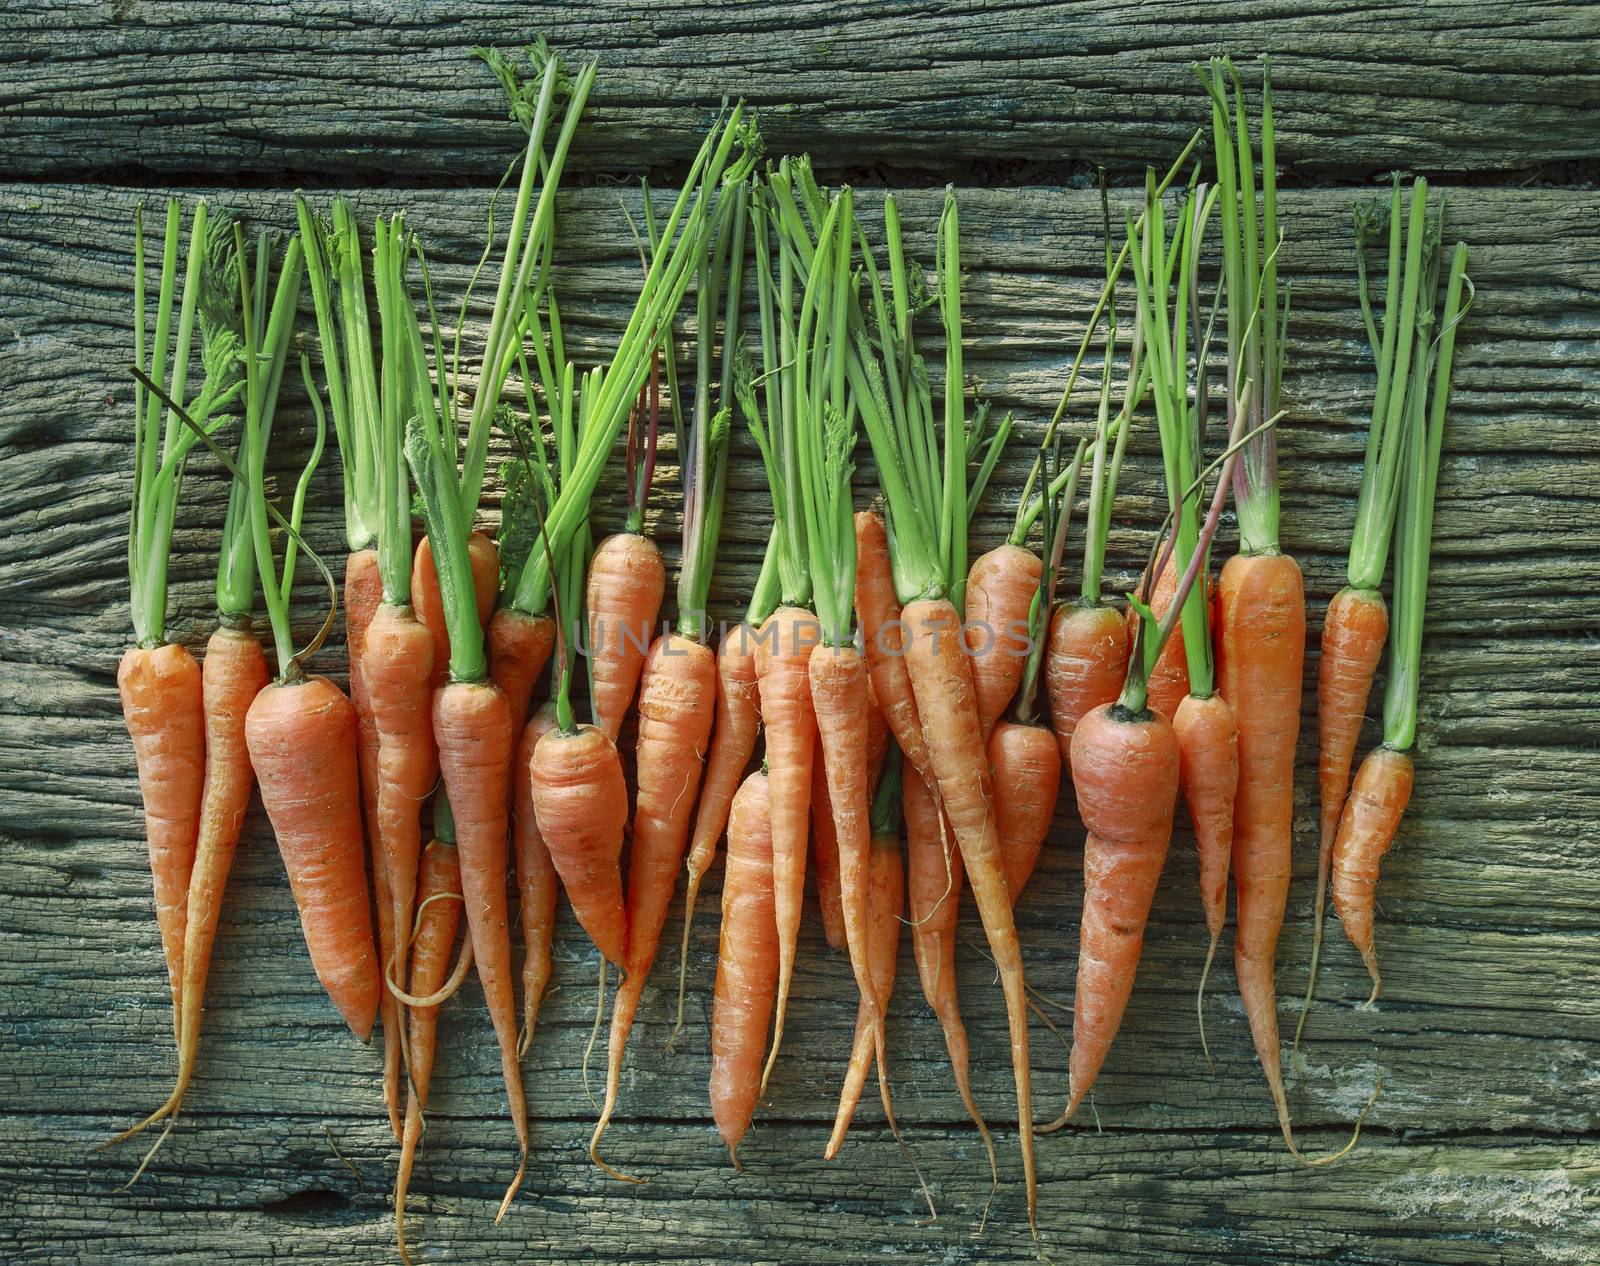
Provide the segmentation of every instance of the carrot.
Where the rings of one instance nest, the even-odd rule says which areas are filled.
[[[715,659],[708,647],[680,632],[658,638],[645,663],[640,687],[636,798],[627,890],[627,935],[623,979],[613,1004],[605,1098],[590,1144],[590,1159],[614,1177],[623,1177],[601,1159],[597,1149],[617,1104],[625,1047],[656,952],[681,865],[709,737],[715,687]]]
[[[350,697],[358,718],[358,765],[375,894],[380,962],[388,962],[395,941],[390,890],[378,832],[378,739],[362,668],[367,630],[384,594],[375,542],[380,518],[380,478],[378,473],[381,390],[373,348],[362,245],[353,209],[346,199],[333,199],[329,221],[314,214],[303,196],[296,195],[296,210],[315,312],[327,397],[341,456],[347,553],[344,584]],[[380,996],[380,1021],[384,1036],[383,1097],[395,1137],[401,1136],[403,1107],[399,1086],[402,1035],[395,1001],[385,989]]]
[[[713,1004],[709,1098],[717,1127],[738,1169],[738,1147],[748,1130],[758,1098],[767,1026],[773,1010],[778,974],[778,946],[773,883],[768,775],[756,772],[745,780],[731,805],[725,875],[723,885],[721,935]]]
[[[179,1045],[179,1073],[170,1104],[176,1115],[196,1065],[205,990],[224,891],[254,782],[243,726],[251,703],[269,681],[263,646],[251,627],[248,612],[225,612],[222,622],[208,640],[202,676],[206,753],[206,775],[197,848],[188,888],[181,996],[185,999]]]
[[[1383,743],[1362,761],[1342,815],[1334,845],[1332,896],[1349,940],[1361,954],[1373,982],[1369,1006],[1382,991],[1373,932],[1376,884],[1381,860],[1392,843],[1412,791],[1423,632],[1433,530],[1434,507],[1457,329],[1466,309],[1463,305],[1468,249],[1459,243],[1454,249],[1437,345],[1418,361],[1412,399],[1407,400],[1409,438],[1402,476],[1395,553],[1394,585],[1396,617],[1391,634],[1389,671],[1385,690]],[[1432,316],[1438,277],[1432,272],[1425,283],[1421,312]],[[1433,358],[1431,394],[1428,389],[1429,357]]]
[[[181,999],[188,885],[193,865],[203,804],[205,768],[205,731],[201,667],[180,644],[169,643],[155,647],[132,647],[122,656],[117,675],[124,717],[134,748],[143,805],[158,924],[165,953],[176,1032],[182,1028]]]
[[[1072,739],[1072,773],[1080,814],[1088,833],[1084,847],[1084,898],[1070,1068],[1070,1090],[1066,1116],[1071,1117],[1095,1081],[1119,1029],[1131,992],[1143,942],[1143,933],[1170,841],[1179,777],[1178,747],[1170,724],[1154,710],[1143,711],[1124,705],[1101,705],[1082,719]]]
[[[898,819],[901,798],[900,767],[897,755],[880,781],[872,808],[872,835],[867,867],[867,955],[873,998],[864,997],[859,1000],[854,1040],[832,1132],[823,1157],[829,1161],[838,1154],[857,1106],[876,1046],[874,1028],[886,1013],[894,986],[905,894],[905,866]],[[893,1122],[886,1072],[882,1079],[886,1117]]]
[[[939,225],[938,295],[946,348],[942,437],[933,424],[933,407],[919,381],[915,409],[884,411],[871,393],[857,395],[890,515],[893,545],[891,559],[896,595],[904,601],[905,659],[939,795],[962,856],[1005,993],[1030,1227],[1037,1229],[1037,1183],[1034,1158],[1025,981],[993,812],[992,787],[959,609],[949,595],[958,593],[967,569],[966,538],[969,505],[968,462],[963,375],[958,213],[953,193],[947,195]],[[868,272],[879,332],[875,353],[889,366],[882,379],[905,381],[900,369],[909,324],[898,214],[891,199],[884,203],[896,329],[893,333],[869,253]]]
[[[965,634],[980,722],[986,739],[1015,695],[1031,645],[1026,638],[1029,606],[1040,579],[1042,560],[1015,538],[974,559],[967,577]]]
[[[1234,812],[1239,776],[1238,728],[1233,708],[1220,693],[1188,694],[1179,705],[1172,722],[1180,757],[1180,784],[1196,836],[1201,903],[1209,937],[1206,964],[1208,970],[1225,923],[1228,873],[1234,844]]]
[[[264,804],[286,867],[314,970],[352,1031],[363,1042],[370,1033],[378,1006],[379,976],[368,908],[356,762],[356,717],[348,698],[326,677],[313,676],[298,680],[281,678],[258,693],[246,719],[246,739]]]
[[[502,1073],[520,1153],[519,1165],[496,1215],[502,1218],[524,1177],[529,1141],[526,1107],[517,1050],[517,1028],[506,891],[511,760],[515,743],[510,703],[489,677],[483,630],[470,553],[466,503],[441,432],[440,419],[448,415],[435,396],[419,323],[401,280],[395,291],[397,320],[403,327],[414,380],[413,401],[417,412],[407,425],[404,452],[422,499],[449,640],[448,682],[433,693],[432,722],[440,773],[453,815],[472,953],[499,1048]]]
[[[512,767],[512,834],[519,899],[519,915],[524,945],[522,976],[523,992],[523,1018],[518,1055],[525,1055],[531,1045],[539,1006],[551,978],[553,934],[559,885],[556,870],[537,823],[533,801],[531,770],[533,753],[540,739],[557,727],[556,709],[553,701],[538,709],[524,726]]]
[[[951,846],[952,834],[934,796],[913,768],[903,770],[903,806],[906,828],[910,922],[919,981],[925,998],[943,1033],[957,1091],[967,1112],[977,1128],[989,1160],[992,1184],[998,1182],[993,1137],[972,1095],[969,1075],[970,1047],[959,1009],[955,956],[959,899],[964,877],[960,852]]]
[[[715,857],[717,844],[725,829],[734,794],[754,751],[760,720],[758,688],[755,667],[756,628],[747,620],[724,634],[717,655],[718,696],[716,717],[688,854],[683,938],[680,954],[678,1014],[674,1033],[682,1028],[689,940],[699,889]],[[771,585],[758,580],[756,593],[770,604]],[[775,569],[764,564],[762,577],[775,576]],[[755,606],[757,599],[752,598],[752,609],[760,619],[766,618]]]
[[[763,626],[757,653],[757,670],[766,742],[772,847],[772,885],[778,941],[778,983],[775,1030],[762,1081],[767,1081],[781,1045],[789,989],[793,975],[803,903],[811,786],[817,730],[809,679],[809,660],[821,633],[815,614],[802,608],[785,606],[778,608]]]
[[[1380,590],[1394,530],[1416,401],[1426,397],[1426,378],[1421,372],[1431,346],[1424,325],[1433,318],[1440,223],[1429,224],[1426,214],[1427,180],[1413,183],[1409,218],[1404,214],[1399,174],[1395,174],[1390,201],[1386,298],[1381,340],[1368,301],[1365,259],[1367,238],[1375,231],[1370,217],[1357,216],[1357,250],[1360,299],[1377,368],[1376,391],[1347,566],[1347,583],[1329,604],[1323,626],[1318,684],[1320,835],[1314,933],[1307,992],[1294,1040],[1297,1048],[1314,995],[1324,927],[1326,892],[1336,837],[1370,689],[1389,631],[1389,613]],[[1403,275],[1401,224],[1407,220]]]
[[[133,491],[128,551],[130,602],[135,644],[121,658],[116,676],[124,717],[134,749],[159,928],[173,1006],[173,1033],[181,1038],[187,891],[200,831],[205,773],[205,742],[202,672],[187,648],[166,639],[167,569],[180,477],[193,439],[171,407],[162,426],[162,399],[137,379],[134,394]],[[202,424],[236,392],[237,341],[228,330],[206,341],[217,350],[207,358],[205,382],[194,400],[188,400],[186,389],[200,289],[216,289],[220,279],[208,267],[208,207],[203,201],[196,205],[187,252],[175,348],[172,344],[182,216],[178,199],[168,199],[154,342],[147,355],[145,256],[142,207],[135,216],[134,358],[158,389],[166,382],[173,400],[189,402]]]
[[[627,814],[627,798],[620,760],[613,742],[597,727],[585,725],[564,733],[559,727],[539,740],[534,750],[531,771],[532,797],[538,826],[577,918],[604,958],[620,966],[625,963],[626,923],[619,856]]]
[[[415,996],[432,996],[443,986],[450,969],[451,952],[460,922],[463,899],[460,864],[456,846],[435,838],[422,852],[417,893],[418,919],[414,938],[410,938],[410,993]],[[423,1128],[424,1116],[436,1054],[439,1004],[411,1007],[408,1013],[408,1067],[410,1083],[394,1196],[397,1247],[404,1262],[410,1262],[405,1233],[405,1210],[409,1185]]]
[[[1150,604],[1136,598],[1131,602],[1140,627],[1120,698],[1090,711],[1074,729],[1070,751],[1072,778],[1087,836],[1084,848],[1084,896],[1070,1066],[1069,1101],[1061,1121],[1070,1119],[1096,1081],[1122,1023],[1136,977],[1146,924],[1169,846],[1180,783],[1180,749],[1172,724],[1150,699],[1151,680],[1181,622],[1187,622],[1184,694],[1188,694],[1188,662],[1209,662],[1201,603],[1190,596],[1201,591],[1210,544],[1220,520],[1237,453],[1228,453],[1204,527],[1199,523],[1199,492],[1193,469],[1199,439],[1189,428],[1188,314],[1206,222],[1216,199],[1191,193],[1184,201],[1169,255],[1163,207],[1154,192],[1154,174],[1147,173],[1147,196],[1143,219],[1128,229],[1137,290],[1139,328],[1145,333],[1172,518],[1172,569],[1174,580],[1165,615],[1157,619]],[[1165,558],[1153,561],[1149,574],[1161,574]],[[1176,258],[1177,279],[1163,262]]]
[[[1254,165],[1239,79],[1227,59],[1214,59],[1200,77],[1211,99],[1223,252],[1222,275],[1226,292],[1228,418],[1230,438],[1248,435],[1234,489],[1241,550],[1222,567],[1214,600],[1216,679],[1222,698],[1234,709],[1238,749],[1238,792],[1234,807],[1232,861],[1237,899],[1235,966],[1246,1015],[1286,1143],[1297,1156],[1282,1081],[1274,976],[1276,948],[1284,917],[1291,868],[1294,753],[1299,726],[1305,623],[1303,585],[1299,565],[1278,550],[1279,506],[1275,434],[1265,423],[1277,415],[1282,375],[1276,257],[1279,248],[1270,71],[1263,70],[1261,133],[1261,197],[1259,237]],[[1229,97],[1230,81],[1238,104],[1237,119]]]
[[[344,586],[349,694],[357,715],[357,756],[364,824],[370,853],[380,964],[388,964],[394,952],[393,898],[388,876],[385,853],[380,845],[379,800],[379,738],[363,667],[368,631],[383,597],[377,550],[362,547],[347,554]],[[400,1087],[401,1050],[399,1010],[387,987],[380,993],[379,1022],[383,1037],[383,1097],[393,1131],[398,1139],[404,1131]],[[428,736],[430,764],[433,760],[431,730]]]

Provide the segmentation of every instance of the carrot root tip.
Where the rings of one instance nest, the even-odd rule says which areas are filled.
[[[1197,989],[1196,1002],[1197,1023],[1202,1051],[1209,1071],[1213,1077],[1216,1073],[1216,1064],[1209,1050],[1205,1024],[1204,997],[1208,978],[1219,942],[1220,929],[1212,934]],[[1302,1025],[1304,1020],[1304,1012],[1302,1012]]]

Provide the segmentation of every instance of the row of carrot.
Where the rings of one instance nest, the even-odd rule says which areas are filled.
[[[1107,210],[1105,281],[1002,544],[968,564],[968,527],[1014,425],[966,396],[958,203],[946,195],[932,283],[910,256],[892,196],[878,236],[857,218],[851,190],[819,187],[804,158],[759,165],[760,137],[740,106],[718,117],[663,223],[646,195],[639,295],[609,365],[580,374],[566,353],[554,283],[556,192],[597,68],[571,72],[541,43],[527,80],[505,56],[485,52],[528,136],[504,243],[497,290],[474,384],[462,373],[463,300],[452,337],[442,334],[423,249],[402,214],[375,221],[369,253],[346,202],[323,221],[306,202],[283,249],[198,205],[184,255],[178,202],[169,203],[153,338],[147,343],[142,225],[136,240],[134,497],[129,557],[136,641],[118,676],[138,763],[180,1057],[172,1096],[124,1137],[177,1116],[194,1072],[211,940],[253,782],[273,824],[318,977],[358,1038],[383,1025],[385,1102],[401,1152],[396,1199],[398,1242],[435,1056],[438,1008],[476,966],[494,1029],[522,1160],[500,1212],[520,1185],[529,1141],[521,1065],[549,979],[558,889],[607,964],[620,970],[593,1160],[617,1177],[599,1149],[619,1101],[625,1050],[682,869],[687,871],[678,1026],[696,896],[725,834],[728,842],[711,1038],[712,1112],[734,1158],[781,1052],[808,869],[814,868],[829,943],[847,952],[860,997],[855,1038],[827,1156],[836,1154],[871,1069],[897,1138],[883,1032],[902,923],[911,929],[921,988],[942,1027],[956,1085],[995,1165],[989,1130],[972,1095],[955,979],[956,912],[964,885],[974,898],[1005,995],[1030,1225],[1037,1227],[1027,989],[1012,907],[1038,861],[1067,767],[1088,838],[1067,1108],[1062,1125],[1090,1092],[1123,1021],[1181,790],[1195,828],[1211,967],[1235,878],[1238,986],[1287,1145],[1297,1155],[1280,1069],[1274,958],[1287,903],[1306,614],[1299,566],[1279,548],[1276,436],[1287,350],[1270,79],[1263,71],[1257,163],[1241,80],[1225,60],[1201,69],[1211,108],[1211,180],[1194,171],[1176,204],[1167,197],[1203,130],[1115,233]],[[1469,302],[1465,246],[1455,248],[1440,312],[1441,217],[1395,179],[1381,320],[1370,301],[1364,250],[1385,217],[1359,221],[1360,299],[1378,372],[1348,579],[1324,625],[1319,698],[1322,816],[1317,945],[1326,885],[1378,988],[1372,929],[1375,877],[1409,795],[1433,502],[1457,326]],[[234,476],[217,568],[219,624],[201,666],[165,633],[166,561],[184,464],[200,443]],[[736,417],[761,453],[773,528],[744,619],[712,647],[708,607]],[[1150,401],[1170,507],[1126,616],[1103,597],[1105,552],[1127,439]],[[330,415],[343,465],[350,693],[304,668],[331,630],[339,586],[299,531]],[[267,496],[266,460],[303,281],[309,281],[323,377],[299,360],[318,425],[311,455],[283,508]],[[674,432],[684,496],[676,623],[656,633],[667,569],[644,529],[664,411]],[[329,587],[329,618],[298,650],[288,603],[299,554],[310,557]],[[588,515],[624,430],[625,529],[591,546]],[[1387,635],[1391,646],[1383,741],[1349,782],[1362,719]],[[1069,453],[1067,409],[1097,330],[1104,354],[1093,424]],[[498,537],[476,530],[495,430],[510,440]],[[691,287],[697,309],[694,384],[678,383],[673,321]],[[1061,595],[1069,527],[1081,501],[1085,520],[1079,595]],[[883,512],[856,510],[855,454],[864,431]],[[919,314],[934,307],[944,330],[942,378],[917,350]],[[1232,496],[1240,547],[1213,579],[1209,551]],[[1206,453],[1212,362],[1221,359],[1223,442]],[[523,948],[519,1021],[507,883],[515,875]],[[278,655],[274,678],[253,627],[257,586]],[[632,807],[618,744],[636,708]],[[581,648],[593,724],[578,723],[573,695]],[[1390,631],[1380,586],[1392,551],[1397,616]],[[754,274],[756,328],[743,330],[749,275]],[[198,328],[203,381],[187,383]],[[527,412],[505,402],[519,379]]]

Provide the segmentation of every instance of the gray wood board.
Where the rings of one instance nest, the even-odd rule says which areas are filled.
[[[1600,678],[1589,654],[1600,574],[1592,403],[1600,384],[1600,258],[1587,195],[1545,190],[1450,189],[1452,233],[1471,241],[1479,300],[1462,335],[1440,501],[1417,794],[1383,879],[1380,941],[1389,987],[1376,1011],[1356,1010],[1366,977],[1335,924],[1309,1047],[1291,1075],[1297,1120],[1312,1151],[1336,1145],[1381,1071],[1386,1085],[1361,1152],[1334,1170],[1301,1172],[1283,1155],[1225,960],[1214,973],[1209,1013],[1215,1077],[1199,1057],[1192,996],[1204,948],[1190,833],[1179,827],[1126,1024],[1094,1096],[1100,1122],[1040,1142],[1046,1245],[1055,1255],[1112,1244],[1129,1260],[1428,1262],[1587,1261],[1600,1252],[1595,1101],[1600,984],[1587,842],[1600,826],[1591,762]],[[124,566],[130,191],[45,185],[0,188],[0,470],[0,579],[7,613],[0,632],[0,843],[7,859],[0,970],[8,1005],[0,1030],[0,1202],[8,1261],[263,1259],[275,1253],[368,1261],[387,1243],[386,1192],[392,1161],[376,1102],[377,1053],[348,1040],[310,971],[265,818],[252,812],[229,893],[192,1110],[135,1193],[112,1196],[134,1153],[83,1159],[116,1123],[164,1095],[172,1060],[133,768],[112,679],[127,632]],[[690,1024],[673,1052],[671,966],[660,964],[634,1036],[611,1158],[654,1179],[642,1190],[616,1186],[589,1166],[582,1147],[591,1113],[578,1073],[593,1006],[593,955],[563,912],[557,980],[527,1065],[537,1148],[528,1194],[498,1231],[489,1222],[512,1155],[492,1043],[475,986],[450,1005],[413,1235],[457,1258],[545,1260],[580,1242],[601,1260],[1028,1259],[1014,1130],[1001,1131],[1002,1190],[985,1237],[971,1235],[988,1183],[904,950],[890,1042],[900,1114],[945,1213],[937,1229],[918,1228],[914,1182],[870,1101],[841,1160],[819,1161],[854,1009],[848,970],[808,916],[790,1038],[739,1178],[728,1170],[705,1105],[706,1036],[717,921],[713,880],[691,946]],[[1088,191],[962,190],[969,374],[1022,419],[974,547],[996,542],[1097,290],[1099,199]],[[1284,270],[1296,294],[1289,419],[1282,430],[1286,544],[1305,564],[1314,614],[1341,581],[1372,379],[1354,302],[1349,191],[1287,194]],[[563,200],[558,283],[575,355],[588,363],[614,338],[639,277],[615,190],[588,189]],[[1018,911],[1031,982],[1070,1006],[1081,883],[1081,827],[1065,799],[1040,871]],[[208,629],[212,554],[224,487],[207,460],[193,463],[173,571],[172,629],[198,649]],[[486,190],[360,193],[363,213],[405,205],[426,236],[442,292],[455,295],[481,246]],[[962,950],[961,984],[980,1100],[996,1122],[1012,1111],[1000,996],[980,955]],[[715,603],[724,615],[742,607],[765,534],[766,508],[750,445],[740,436]],[[1280,958],[1284,1024],[1291,1029],[1307,956],[1314,847],[1314,744],[1302,739],[1296,884]],[[1113,545],[1112,583],[1125,588],[1160,513],[1152,434],[1137,435]],[[340,526],[332,466],[317,481],[310,539],[337,558]],[[1064,1052],[1038,1028],[1034,1055],[1042,1112],[1064,1093]],[[303,453],[310,414],[298,391],[286,400],[275,463],[287,471]],[[293,221],[287,195],[233,191],[216,198],[284,228]],[[939,195],[912,191],[901,207],[927,259]],[[670,558],[678,514],[669,461],[656,526]],[[316,622],[316,584],[301,583],[297,610],[307,630]],[[364,1189],[328,1148],[324,1124],[363,1176]],[[1078,428],[1091,409],[1092,382],[1072,415]]]
[[[1207,115],[1190,63],[1218,52],[1276,57],[1281,161],[1292,170],[1378,172],[1399,164],[1435,171],[1520,171],[1594,159],[1599,78],[1593,5],[1540,0],[1506,5],[1474,0],[1370,6],[1303,0],[1220,7],[1197,0],[1134,6],[1109,0],[885,5],[863,0],[697,4],[617,0],[581,5],[482,0],[456,5],[301,2],[294,4],[36,0],[11,13],[0,49],[0,175],[74,178],[103,167],[177,173],[406,178],[493,178],[517,146],[496,84],[468,54],[476,44],[517,44],[541,33],[572,58],[601,57],[603,69],[574,163],[605,171],[684,162],[721,98],[748,98],[776,148],[816,148],[832,166],[891,166],[960,177],[978,163],[1005,170],[1066,160],[1131,169],[1163,158]]]

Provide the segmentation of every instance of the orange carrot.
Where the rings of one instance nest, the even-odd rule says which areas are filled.
[[[443,684],[448,673],[450,641],[442,600],[437,570],[429,538],[425,534],[417,544],[412,567],[411,584],[412,603],[417,619],[428,629],[434,640],[434,689]],[[474,531],[466,538],[475,600],[480,624],[489,618],[494,602],[499,580],[498,550],[492,538],[480,531]]]
[[[246,617],[237,623],[220,625],[208,641],[202,676],[205,719],[206,769],[198,843],[188,891],[181,995],[185,1001],[179,1045],[179,1075],[171,1099],[171,1111],[176,1114],[195,1067],[206,983],[224,893],[254,781],[245,739],[245,719],[252,702],[269,681],[264,652]]]
[[[1299,566],[1288,555],[1236,555],[1225,563],[1216,589],[1215,612],[1218,687],[1235,714],[1238,739],[1239,782],[1234,811],[1233,865],[1237,896],[1236,970],[1247,1017],[1285,1138],[1293,1147],[1288,1108],[1282,1084],[1275,988],[1275,952],[1285,913],[1291,868],[1294,758],[1299,726],[1305,628],[1303,587]]]
[[[540,739],[558,725],[554,701],[539,708],[524,726],[512,769],[513,841],[519,897],[519,914],[524,944],[523,981],[523,1020],[518,1054],[525,1054],[531,1045],[539,1006],[552,974],[552,946],[559,882],[552,859],[538,827],[533,802],[531,771],[533,753]]]
[[[179,994],[191,1002],[179,1011],[178,1051],[179,1065],[174,1088],[163,1105],[116,1141],[130,1137],[156,1122],[178,1113],[195,1069],[204,993],[224,890],[254,781],[244,738],[244,722],[249,706],[268,680],[264,654],[246,616],[221,624],[209,639],[202,672],[205,745],[205,771],[197,845],[189,883]]]
[[[906,832],[910,918],[914,952],[922,991],[943,1032],[956,1087],[965,1108],[978,1130],[990,1162],[992,1182],[998,1182],[992,1135],[973,1098],[969,1078],[969,1043],[959,1009],[955,957],[959,898],[964,879],[960,853],[953,846],[953,836],[933,796],[914,769],[903,770],[903,804]]]
[[[439,992],[449,974],[452,949],[460,922],[463,901],[460,865],[456,847],[434,839],[422,853],[417,894],[418,916],[415,937],[410,948],[410,994],[422,998]],[[403,1262],[410,1262],[405,1233],[405,1211],[408,1189],[420,1139],[436,1053],[439,1004],[410,1007],[408,1014],[408,1066],[410,1085],[394,1196],[397,1244]]]
[[[1233,708],[1220,694],[1213,693],[1203,698],[1190,693],[1179,705],[1172,723],[1179,750],[1181,786],[1195,831],[1202,905],[1210,940],[1207,956],[1208,966],[1222,933],[1226,915],[1227,882],[1234,838],[1234,812],[1239,772],[1237,729]]]
[[[1053,820],[1061,778],[1061,762],[1056,737],[1047,726],[1003,720],[994,726],[986,749],[993,782],[995,822],[1010,900],[1016,901],[1036,865],[1040,850]]]
[[[353,550],[347,555],[343,591],[346,620],[349,695],[357,716],[357,754],[363,815],[370,856],[375,901],[380,971],[394,953],[393,899],[387,872],[385,850],[381,847],[378,811],[379,741],[363,667],[368,628],[384,596],[377,551],[374,547]],[[386,987],[380,992],[379,1017],[383,1038],[383,1100],[397,1140],[403,1129],[400,1089],[401,1044],[399,1011],[392,995]]]
[[[433,724],[441,775],[454,817],[467,918],[477,970],[498,1042],[510,1111],[525,1167],[528,1144],[527,1115],[517,1051],[517,1029],[506,888],[509,780],[513,741],[509,702],[491,681],[452,681],[434,694]],[[502,1216],[521,1181],[521,1166],[500,1208]]]
[[[749,1127],[758,1099],[767,1026],[773,1010],[779,966],[773,878],[768,775],[756,772],[744,781],[731,806],[722,901],[722,919],[711,1033],[710,1101],[715,1122],[737,1169],[737,1149]]]
[[[1401,471],[1394,553],[1395,611],[1383,713],[1383,742],[1363,760],[1341,816],[1333,852],[1333,898],[1348,937],[1366,962],[1373,984],[1369,1006],[1382,990],[1373,934],[1375,891],[1381,859],[1391,845],[1412,792],[1414,773],[1411,751],[1416,743],[1424,627],[1438,475],[1449,399],[1457,327],[1471,302],[1462,303],[1468,285],[1466,243],[1454,246],[1437,342],[1420,346],[1413,395],[1405,401],[1412,430]],[[1419,313],[1431,317],[1436,302],[1438,257],[1422,285]],[[1414,194],[1417,204],[1425,201],[1425,181],[1420,195]]]
[[[725,633],[717,654],[718,696],[716,718],[686,864],[688,872],[680,963],[677,1027],[682,1026],[689,939],[699,888],[716,854],[717,843],[724,832],[734,795],[753,754],[760,723],[759,693],[757,684],[755,646],[756,630],[746,622]]]
[[[487,638],[491,678],[508,698],[514,725],[521,727],[526,720],[535,683],[548,663],[555,644],[555,621],[547,615],[532,615],[512,607],[503,606],[494,612],[487,629]]]
[[[588,649],[592,679],[592,703],[597,726],[615,743],[624,717],[634,696],[644,659],[654,637],[654,628],[665,589],[665,571],[658,548],[647,538],[635,532],[620,532],[604,538],[596,547],[589,566],[586,606]]]
[[[821,761],[825,771],[837,848],[841,912],[846,945],[859,992],[871,1015],[874,1042],[881,1062],[883,1058],[883,1021],[879,995],[872,978],[871,937],[871,770],[869,762],[869,679],[864,659],[851,644],[818,646],[810,657],[808,669]]]
[[[1027,633],[1030,604],[1039,583],[1043,563],[1031,550],[1009,541],[975,559],[969,571],[965,589],[966,613],[965,635],[980,722],[986,739],[1016,692],[1026,661],[1029,644]]]
[[[157,915],[169,979],[175,1034],[182,1033],[181,1003],[188,886],[195,857],[202,809],[205,772],[205,727],[201,667],[187,650],[175,642],[152,648],[132,647],[122,656],[117,676],[125,721],[133,743],[144,812]]]
[[[314,970],[337,1008],[356,1037],[366,1041],[376,1018],[380,989],[367,892],[356,758],[356,718],[354,708],[341,690],[324,676],[274,682],[258,693],[246,717],[246,740],[262,798],[282,853]]]
[[[1137,715],[1118,705],[1100,705],[1081,720],[1072,739],[1072,774],[1080,813],[1087,831],[1084,855],[1085,889],[1070,1069],[1070,1093],[1066,1116],[1070,1118],[1094,1083],[1121,1024],[1137,970],[1145,927],[1170,840],[1179,779],[1178,747],[1171,725],[1153,709]]]
[[[1375,891],[1381,860],[1391,845],[1413,789],[1414,769],[1409,753],[1379,746],[1361,763],[1339,825],[1334,849],[1331,894],[1349,940],[1361,954],[1374,983],[1369,1003],[1379,996],[1383,987],[1374,946]]]
[[[1070,764],[1070,743],[1077,724],[1093,708],[1116,701],[1126,671],[1129,643],[1128,624],[1112,607],[1098,604],[1066,603],[1057,608],[1051,620],[1045,663],[1046,690],[1049,698],[1051,723],[1057,737],[1063,764]]]
[[[590,1158],[613,1176],[622,1177],[600,1159],[597,1148],[615,1110],[626,1044],[658,945],[683,857],[712,721],[716,665],[708,647],[677,632],[658,637],[645,662],[640,682],[637,788],[629,866],[626,912],[628,924],[623,979],[613,1004],[605,1101],[590,1142]]]
[[[816,616],[803,608],[784,606],[775,611],[763,627],[756,661],[766,741],[772,846],[772,885],[778,940],[778,982],[775,1029],[762,1080],[765,1086],[781,1046],[789,990],[793,975],[803,903],[811,787],[817,730],[808,677],[808,661],[821,635]]]
[[[432,726],[433,639],[408,606],[384,602],[373,617],[366,633],[362,672],[378,740],[378,796],[374,871],[383,875],[390,905],[387,923],[392,937],[398,942],[411,927],[422,841],[419,811],[435,785],[437,774]],[[397,982],[405,978],[405,955],[391,943],[384,964],[385,973]]]
[[[620,760],[613,741],[599,728],[582,724],[569,733],[555,728],[536,742],[530,768],[531,790],[538,828],[579,922],[606,960],[623,965],[627,929],[619,858],[627,816],[627,796]]]
[[[1006,1001],[1030,1226],[1037,1221],[1037,1181],[1034,1162],[1032,1102],[1025,981],[992,806],[992,789],[968,663],[961,640],[959,615],[948,599],[918,599],[903,608],[907,635],[907,663],[944,810],[955,836],[1001,980]]]

